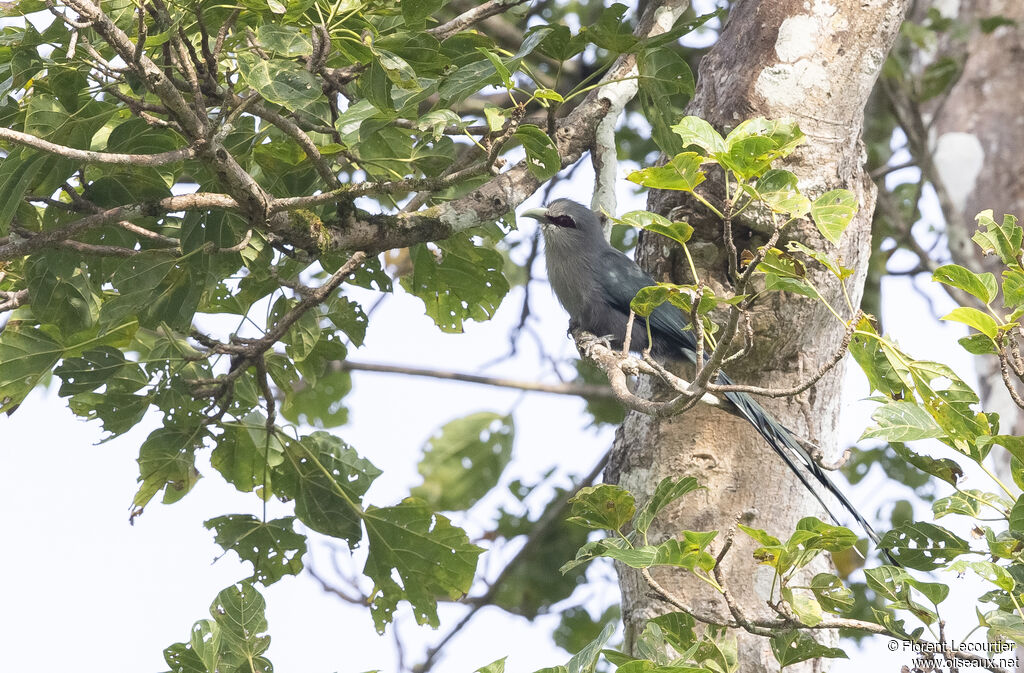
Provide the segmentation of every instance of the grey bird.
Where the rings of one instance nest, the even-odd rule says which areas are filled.
[[[570,316],[571,324],[599,337],[608,337],[613,347],[621,347],[630,311],[630,303],[641,288],[657,284],[634,261],[607,243],[599,215],[583,205],[567,199],[556,199],[545,208],[526,210],[522,215],[540,221],[545,242],[548,279],[557,298]],[[881,540],[872,527],[824,472],[791,431],[777,421],[747,393],[727,392],[724,396],[736,413],[751,424],[819,502],[834,522],[839,523],[818,491],[808,480],[808,473],[846,509],[876,544]],[[680,355],[692,364],[696,362],[696,340],[686,315],[674,306],[664,303],[654,310],[649,319],[655,357],[679,359]],[[634,322],[630,348],[640,351],[647,347],[647,329],[644,319],[638,316]],[[722,385],[734,383],[725,373],[720,373],[717,382]]]

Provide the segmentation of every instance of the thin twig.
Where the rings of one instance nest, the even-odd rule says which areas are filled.
[[[398,374],[455,381],[552,394],[579,396],[588,398],[617,399],[614,393],[609,386],[599,385],[566,383],[558,384],[526,381],[432,369],[359,362],[345,360],[334,363],[335,368],[344,371],[361,371]]]

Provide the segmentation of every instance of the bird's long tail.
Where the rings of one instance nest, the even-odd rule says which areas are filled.
[[[837,525],[841,524],[822,497],[819,491],[808,480],[807,472],[846,509],[868,536],[877,545],[881,539],[866,519],[854,506],[837,486],[825,473],[791,431],[777,421],[748,394],[733,392],[728,392],[723,395],[732,403],[743,417],[756,428],[759,433],[799,479],[806,489],[813,494],[828,515]],[[723,372],[719,377],[719,382],[723,384],[732,384],[731,380]]]

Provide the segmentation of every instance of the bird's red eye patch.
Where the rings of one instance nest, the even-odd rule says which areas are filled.
[[[557,215],[548,217],[551,223],[564,228],[576,228],[576,224],[570,216],[566,215]]]

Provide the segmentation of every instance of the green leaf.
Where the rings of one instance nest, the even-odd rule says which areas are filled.
[[[1001,224],[995,222],[993,218],[993,211],[989,209],[981,212],[975,218],[979,225],[979,229],[972,238],[985,254],[995,253],[1005,265],[1020,264],[1022,238],[1024,238],[1024,231],[1017,223],[1017,218],[1006,213]]]
[[[972,307],[958,307],[942,318],[942,320],[948,320],[962,323],[974,328],[994,340],[998,337],[999,328],[995,320],[990,315]]]
[[[501,254],[492,249],[475,245],[469,236],[458,236],[437,243],[437,254],[424,244],[418,244],[410,248],[414,272],[402,280],[403,288],[424,300],[426,312],[442,331],[459,333],[463,331],[463,321],[467,319],[482,321],[491,319],[510,287],[503,274],[504,260]]]
[[[100,325],[105,328],[121,324],[124,320],[139,319],[140,325],[155,327],[160,323],[150,313],[160,289],[171,286],[172,282],[165,283],[177,263],[177,258],[165,252],[153,251],[144,251],[120,263],[112,276],[111,285],[118,291],[118,295],[103,302],[100,312]]]
[[[382,473],[375,466],[338,438],[326,432],[318,431],[285,444],[285,460],[274,468],[273,490],[280,496],[295,499],[295,515],[308,527],[318,532],[345,540],[354,547],[361,538],[360,520],[362,515],[361,500],[369,486]]]
[[[830,257],[825,253],[812,249],[797,241],[788,241],[786,247],[789,252],[799,252],[810,257],[824,266],[834,275],[841,280],[845,280],[853,275],[853,269],[843,266],[836,260]]]
[[[406,90],[417,91],[421,90],[415,71],[406,60],[387,50],[374,48],[374,53],[389,80],[395,85]]]
[[[929,456],[918,454],[899,442],[890,442],[890,446],[899,457],[925,473],[935,476],[955,486],[963,475],[963,470],[955,461],[946,458],[936,459]]]
[[[852,220],[859,207],[853,193],[844,189],[836,189],[825,193],[813,201],[811,205],[811,215],[820,233],[837,247],[841,236]]]
[[[630,306],[631,310],[639,316],[643,318],[650,316],[656,308],[667,301],[672,291],[670,287],[664,284],[642,287],[631,301]]]
[[[94,390],[110,382],[123,369],[129,369],[133,366],[139,378],[139,385],[129,392],[134,392],[148,381],[137,365],[129,364],[120,350],[109,346],[84,351],[79,358],[67,358],[54,371],[63,381],[58,393],[62,397]]]
[[[673,222],[662,216],[648,211],[638,210],[629,212],[618,218],[614,217],[610,218],[617,224],[649,230],[667,237],[681,244],[685,244],[693,234],[694,228],[685,222]]]
[[[631,520],[636,510],[634,496],[622,488],[609,484],[581,488],[569,501],[571,505],[571,515],[569,521],[588,528],[597,529],[618,530]]]
[[[709,157],[726,153],[727,147],[724,138],[712,127],[710,123],[699,117],[688,116],[683,118],[671,128],[681,139],[684,149],[693,145],[697,146],[704,150],[705,156]]]
[[[424,455],[417,468],[424,482],[411,490],[411,495],[424,500],[435,510],[463,510],[469,508],[496,486],[511,457],[515,429],[512,417],[490,412],[482,412],[451,421],[442,427],[439,434],[429,440],[423,450]]]
[[[561,158],[558,150],[551,138],[538,127],[530,124],[522,124],[514,135],[522,144],[526,153],[527,168],[538,181],[545,181],[558,173],[561,168]]]
[[[805,632],[797,630],[791,630],[773,634],[770,638],[771,649],[776,659],[783,668],[787,666],[812,659],[823,658],[849,658],[843,650],[824,646],[819,643],[811,636]]]
[[[996,342],[985,334],[975,333],[958,339],[958,343],[968,352],[977,355],[997,355],[999,351]]]
[[[616,624],[612,623],[608,623],[604,627],[599,636],[577,653],[571,657],[565,668],[568,673],[594,673],[602,649],[615,631]]]
[[[695,89],[693,74],[684,59],[672,49],[667,47],[642,50],[637,59],[639,75],[639,98],[646,118],[651,123],[653,140],[666,155],[670,155],[679,149],[678,139],[672,133],[671,123],[681,115],[685,106],[693,94]]]
[[[475,673],[504,673],[505,669],[505,662],[508,657],[503,657],[478,669]]]
[[[753,197],[762,200],[772,211],[796,217],[801,217],[810,211],[811,205],[810,200],[799,191],[797,177],[789,171],[776,169],[772,169],[765,172],[757,181],[756,186],[742,185],[743,189]]]
[[[452,525],[448,519],[431,511],[422,500],[407,498],[398,505],[384,508],[368,507],[363,516],[369,541],[369,552],[363,572],[374,581],[370,609],[378,632],[383,632],[385,625],[391,621],[399,600],[409,600],[418,624],[428,624],[435,628],[439,625],[437,613],[437,598],[455,600],[464,596],[471,586],[481,548],[470,543],[464,531]],[[400,578],[401,586],[394,580],[394,572]]]
[[[311,39],[296,26],[277,23],[265,23],[256,29],[257,40],[264,49],[285,57],[311,56],[313,51]]]
[[[41,379],[48,374],[62,355],[63,347],[48,334],[39,328],[17,321],[9,321],[0,332],[0,372],[0,411],[9,413],[15,409]]]
[[[442,79],[438,91],[442,104],[449,107],[456,105],[478,91],[489,85],[497,85],[500,81],[500,77],[492,62],[480,56],[480,60],[466,64],[460,65],[455,72]]]
[[[140,472],[139,480],[141,484],[133,500],[135,507],[145,507],[148,503],[160,490],[165,489],[164,503],[174,503],[189,492],[201,476],[195,466],[195,452],[202,444],[204,432],[200,430],[194,430],[172,427],[161,427],[152,432],[139,449],[138,463]]]
[[[800,622],[808,626],[815,626],[823,621],[824,617],[822,607],[814,597],[810,596],[803,592],[796,592],[788,587],[782,588],[782,597],[790,606]]]
[[[637,514],[634,528],[640,535],[645,536],[655,517],[667,506],[688,493],[701,488],[696,479],[692,477],[680,477],[676,478],[665,477],[657,486],[653,495]]]
[[[988,627],[988,638],[993,642],[1012,640],[1018,643],[1024,642],[1024,620],[1018,614],[996,610],[985,614],[982,620],[982,625]]]
[[[508,118],[504,110],[492,105],[486,105],[484,108],[485,119],[491,132],[497,132],[502,130]]]
[[[871,417],[879,427],[866,429],[860,440],[875,438],[899,442],[942,437],[946,434],[926,410],[914,402],[903,400],[889,402],[877,408]]]
[[[820,606],[827,611],[837,613],[847,612],[856,607],[853,592],[844,585],[838,576],[826,573],[819,573],[812,578],[809,586]]]
[[[780,540],[761,529],[757,529],[741,524],[736,524],[739,529],[764,547],[781,547],[782,544]]]
[[[1016,581],[1007,569],[990,561],[970,561],[960,560],[950,564],[947,570],[954,573],[963,574],[968,568],[980,577],[988,581],[1007,592],[1013,592],[1016,587]]]
[[[706,179],[706,175],[700,170],[703,158],[695,152],[684,152],[673,157],[665,166],[651,167],[636,171],[627,176],[627,180],[646,187],[656,189],[662,189],[691,192]]]
[[[401,3],[402,15],[406,25],[410,28],[415,29],[420,29],[424,28],[426,20],[445,5],[446,0],[404,0]]]
[[[359,78],[359,90],[371,107],[389,117],[396,114],[395,103],[392,93],[392,82],[378,60],[374,60]],[[338,117],[338,128],[346,129],[348,123],[355,120],[364,110],[351,110],[351,115]]]
[[[267,622],[265,616],[265,601],[260,593],[249,582],[240,582],[221,591],[210,608],[210,612],[219,628],[224,648],[246,662],[246,670],[256,673],[272,673],[272,667],[269,661],[262,656],[269,647],[270,637],[267,633]]]
[[[302,556],[306,553],[306,538],[293,530],[294,517],[285,517],[265,522],[251,515],[238,514],[217,517],[204,522],[205,528],[216,531],[215,541],[226,551],[235,551],[242,560],[253,563],[254,573],[251,579],[268,586],[286,575],[297,575],[303,568]]]
[[[797,546],[810,550],[823,550],[831,552],[839,552],[850,548],[857,542],[858,536],[850,530],[844,527],[827,524],[814,517],[804,517],[797,523],[794,533],[786,545],[789,549]]]
[[[1009,531],[1024,533],[1024,495],[1021,495],[1013,505],[1010,511],[1008,520],[1009,522]]]
[[[933,61],[926,66],[921,74],[919,82],[919,88],[916,94],[916,99],[923,102],[941,95],[949,89],[961,72],[961,64],[957,59],[947,56]]]
[[[18,148],[9,152],[7,156],[0,160],[0,236],[6,236],[10,225],[27,192],[41,171],[45,174],[56,161],[56,157],[23,148]]]
[[[310,111],[314,104],[324,100],[320,80],[296,62],[288,59],[262,59],[255,52],[239,51],[237,57],[240,77],[245,84],[255,90],[268,102],[281,106],[292,112],[301,111]]]
[[[327,309],[326,316],[334,325],[338,329],[344,332],[355,346],[359,347],[363,346],[368,322],[368,317],[359,303],[344,296],[335,294],[326,301]]]
[[[943,566],[961,554],[972,553],[968,543],[943,527],[925,522],[919,522],[912,524],[905,524],[887,532],[883,537],[878,546],[891,552],[897,561],[909,568],[919,570],[932,570]]]
[[[265,499],[269,499],[272,494],[270,489],[262,490],[272,484],[273,469],[284,461],[284,447],[276,434],[268,434],[266,430],[266,419],[261,413],[253,412],[243,417],[243,426],[229,426],[224,428],[224,433],[217,438],[217,444],[211,455],[211,464],[227,481],[243,492],[257,491]]]
[[[616,53],[623,53],[628,51],[638,42],[632,34],[632,28],[628,22],[623,19],[627,8],[625,4],[615,3],[603,10],[598,20],[595,24],[584,29],[586,35],[595,45]]]
[[[768,141],[763,159],[770,160],[787,156],[793,152],[804,141],[804,135],[795,122],[787,120],[772,120],[759,117],[743,121],[729,133],[725,140],[726,147],[729,152],[738,144],[757,139]]]
[[[979,299],[986,305],[990,304],[999,292],[995,276],[991,273],[976,274],[961,266],[954,264],[948,264],[939,267],[933,272],[932,280],[963,290]]]
[[[631,548],[623,546],[618,539],[601,540],[596,543],[582,548],[574,561],[563,566],[563,571],[597,557],[608,557],[634,568],[646,568],[660,566],[680,567],[691,570],[700,569],[706,572],[711,570],[715,564],[714,557],[704,551],[717,535],[717,531],[703,532],[681,531],[682,540],[672,538],[658,545],[645,545]]]
[[[773,152],[775,147],[771,139],[760,136],[754,136],[732,141],[727,140],[729,150],[725,153],[716,157],[723,167],[732,171],[738,180],[746,181],[761,175],[769,168],[774,156]]]
[[[1003,301],[1005,306],[1009,308],[1015,308],[1024,304],[1024,270],[1022,270],[1016,265],[1002,271],[1002,280]]]
[[[680,653],[686,652],[697,640],[695,631],[696,621],[691,615],[683,612],[670,612],[649,620],[659,626],[666,641],[670,645]]]

